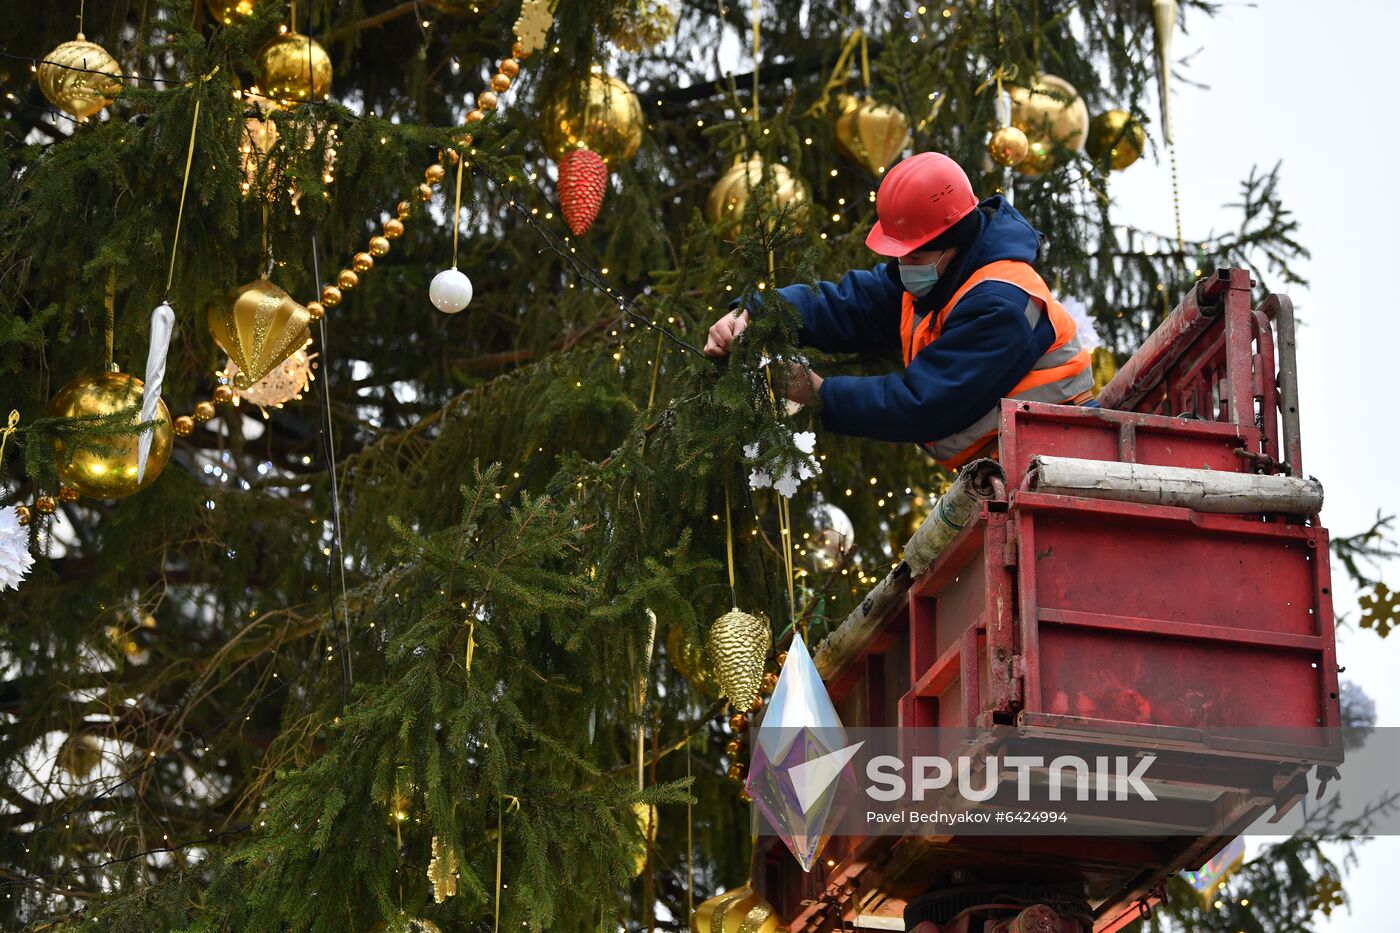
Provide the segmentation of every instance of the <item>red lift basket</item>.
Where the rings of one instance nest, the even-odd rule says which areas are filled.
[[[1302,474],[1291,302],[1278,294],[1253,307],[1247,270],[1223,269],[1200,281],[1099,396],[1100,409],[1003,400],[999,450],[1007,481],[873,630],[863,650],[823,674],[847,726],[1017,727],[1022,734],[1113,747],[1153,747],[1176,755],[1177,777],[1199,789],[1199,834],[1128,837],[833,837],[817,871],[804,875],[778,840],[762,839],[756,848],[752,881],[794,931],[831,930],[867,917],[898,918],[906,901],[961,878],[1083,885],[1098,931],[1118,930],[1135,920],[1173,873],[1195,869],[1272,807],[1279,817],[1307,792],[1308,770],[1341,762],[1340,732],[1340,718],[1327,537],[1314,515],[1210,514],[1186,508],[1042,493],[1032,489],[1033,457],[1043,455],[1233,472]],[[1256,727],[1294,730],[1315,738],[1282,742],[1218,741],[1210,730]]]

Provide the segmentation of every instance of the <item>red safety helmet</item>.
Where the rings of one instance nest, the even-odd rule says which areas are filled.
[[[876,253],[892,257],[902,257],[931,241],[977,208],[978,202],[967,175],[955,161],[941,153],[923,152],[901,161],[886,174],[877,191],[877,220],[866,239],[867,246]]]

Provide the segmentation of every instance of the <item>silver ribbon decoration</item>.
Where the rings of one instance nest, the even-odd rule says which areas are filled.
[[[173,331],[175,318],[174,311],[167,302],[162,302],[151,314],[150,342],[146,366],[140,420],[144,423],[152,421],[157,417],[166,365],[169,345]],[[145,430],[140,434],[138,446],[138,483],[142,482],[153,437],[152,430]]]

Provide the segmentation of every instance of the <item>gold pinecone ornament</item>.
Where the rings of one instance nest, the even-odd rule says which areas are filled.
[[[641,836],[633,851],[631,877],[635,878],[641,875],[646,868],[649,850],[654,848],[659,819],[659,813],[655,805],[638,802],[632,805],[632,814]]]
[[[40,93],[53,105],[79,119],[91,117],[109,104],[121,88],[119,64],[106,50],[79,33],[75,40],[63,43],[48,54],[35,70]]]
[[[435,902],[441,904],[448,898],[457,895],[457,860],[451,845],[440,837],[434,836],[431,841],[432,856],[426,873],[431,883]]]
[[[690,921],[690,930],[694,933],[777,933],[781,929],[778,916],[774,907],[745,884],[738,888],[732,889],[707,900],[697,907]]]
[[[721,616],[711,628],[708,647],[713,668],[721,690],[736,710],[745,711],[752,705],[761,687],[765,660],[773,641],[768,621],[735,608]]]
[[[657,0],[624,0],[615,8],[613,24],[609,32],[609,37],[620,50],[635,53],[661,44],[674,34],[677,23],[677,16],[670,6]]]

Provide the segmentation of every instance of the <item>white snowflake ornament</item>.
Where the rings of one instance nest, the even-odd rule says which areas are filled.
[[[0,592],[9,589],[17,589],[34,563],[34,559],[29,550],[29,536],[25,528],[20,525],[16,511],[13,507],[0,510]]]

